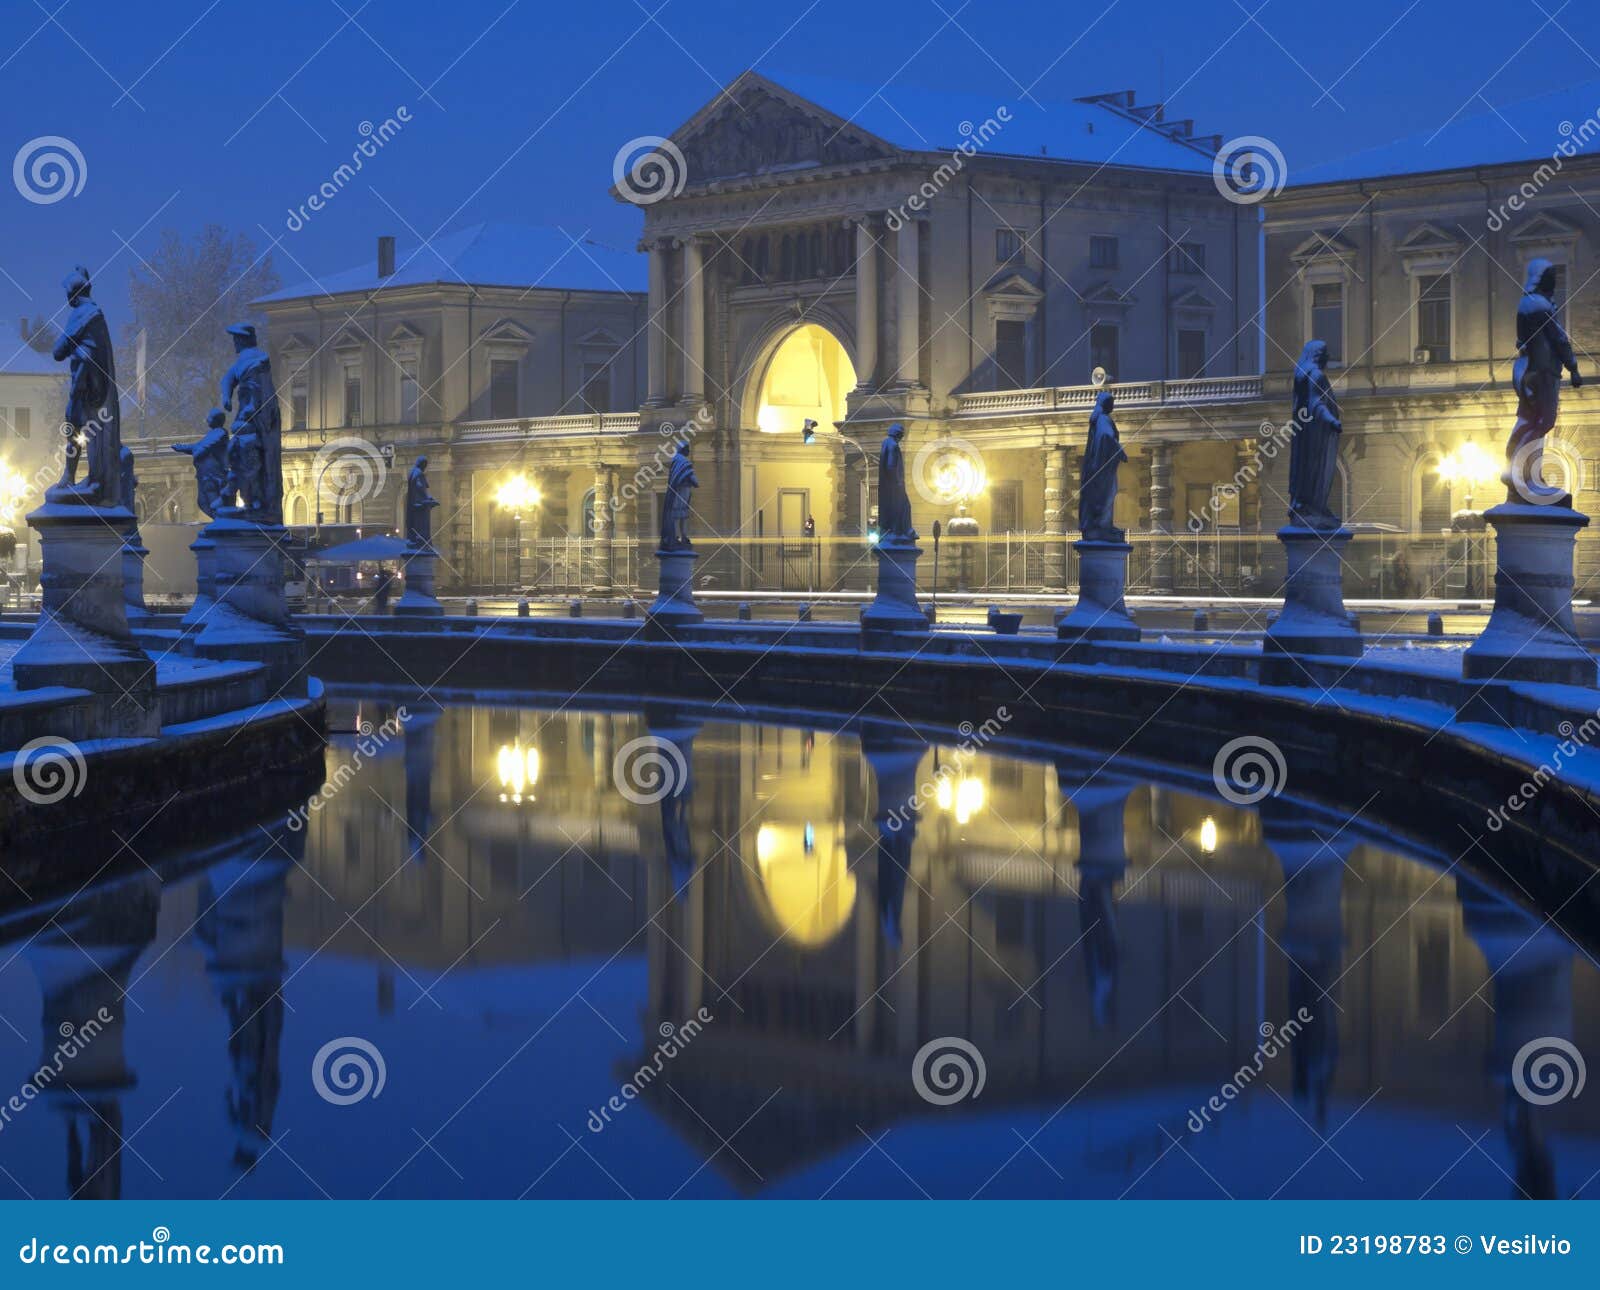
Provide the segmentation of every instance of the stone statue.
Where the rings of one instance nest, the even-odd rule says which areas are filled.
[[[686,549],[692,546],[687,533],[687,524],[691,507],[690,493],[699,486],[690,457],[690,443],[686,439],[678,441],[670,466],[666,496],[661,515],[660,546],[662,550]]]
[[[198,508],[209,518],[216,518],[224,502],[224,489],[228,471],[229,438],[225,425],[225,412],[214,407],[208,415],[206,436],[194,443],[174,445],[172,450],[191,456],[196,476],[196,500]]]
[[[1312,339],[1306,343],[1295,368],[1293,386],[1293,411],[1294,431],[1291,445],[1289,519],[1291,524],[1317,530],[1338,530],[1342,525],[1341,517],[1330,508],[1329,497],[1335,478],[1342,424],[1340,411],[1327,376],[1328,346],[1324,341]]]
[[[88,269],[78,265],[62,282],[71,310],[52,354],[57,362],[70,360],[68,397],[61,430],[66,440],[64,471],[59,482],[47,491],[46,501],[111,508],[123,505],[119,401],[109,327],[101,308],[90,298],[91,284]],[[79,458],[87,456],[87,475],[82,485],[76,481]]]
[[[1529,263],[1517,316],[1516,329],[1519,355],[1513,366],[1513,382],[1518,398],[1517,418],[1507,449],[1508,501],[1547,504],[1553,501],[1571,502],[1568,492],[1546,485],[1542,473],[1543,440],[1557,424],[1562,370],[1569,372],[1573,389],[1583,384],[1569,338],[1557,318],[1554,296],[1556,269],[1550,261],[1538,257]]]
[[[1113,392],[1107,390],[1098,394],[1091,417],[1082,466],[1079,494],[1079,526],[1083,539],[1088,541],[1121,542],[1125,540],[1125,531],[1114,526],[1113,519],[1120,464],[1128,460],[1112,416],[1115,400]]]
[[[251,324],[237,324],[226,329],[234,339],[237,358],[221,380],[220,403],[224,410],[234,406],[233,439],[229,455],[231,488],[225,491],[230,498],[237,491],[244,517],[265,524],[282,524],[281,429],[279,408],[267,352],[257,346],[256,330]]]
[[[406,510],[406,539],[409,546],[420,549],[431,548],[431,512],[440,504],[430,493],[426,473],[428,458],[424,455],[417,458],[407,477]]]
[[[897,422],[890,426],[880,449],[878,476],[878,515],[880,539],[897,539],[908,542],[915,541],[917,534],[912,526],[911,506],[905,483],[905,465],[902,443],[905,433],[903,425]]]

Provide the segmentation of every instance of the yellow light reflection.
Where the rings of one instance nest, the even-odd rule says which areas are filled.
[[[982,779],[968,775],[958,775],[952,772],[939,774],[935,787],[935,799],[937,807],[941,810],[954,813],[956,822],[963,825],[969,822],[974,815],[982,811],[986,802],[986,790]]]
[[[806,824],[764,823],[757,830],[755,846],[757,874],[764,903],[781,936],[792,943],[808,947],[825,945],[849,922],[855,903],[857,883],[841,850],[833,846],[826,826],[820,831],[823,836],[808,850]]]
[[[1218,831],[1215,819],[1207,816],[1201,824],[1199,841],[1202,851],[1208,854],[1216,852],[1218,839]]]
[[[536,747],[523,748],[519,745],[501,745],[497,755],[497,776],[501,788],[500,801],[519,804],[526,800],[533,800],[531,791],[537,784],[540,771],[540,754]]]

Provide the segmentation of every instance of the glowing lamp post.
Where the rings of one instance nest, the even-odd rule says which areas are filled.
[[[524,515],[538,506],[543,498],[539,489],[530,482],[524,474],[518,473],[502,483],[496,494],[496,504],[511,516],[514,525],[515,559],[514,581],[517,587],[522,586],[522,524]]]
[[[1485,565],[1481,550],[1485,525],[1484,517],[1473,508],[1473,493],[1478,487],[1490,485],[1500,477],[1498,465],[1488,452],[1478,444],[1468,441],[1439,462],[1439,476],[1453,491],[1459,485],[1463,491],[1464,508],[1452,514],[1452,528],[1465,534],[1467,546],[1467,591],[1469,595],[1481,594],[1479,569]]]

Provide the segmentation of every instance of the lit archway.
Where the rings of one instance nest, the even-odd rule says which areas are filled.
[[[856,383],[856,372],[845,348],[831,330],[812,322],[796,326],[778,343],[767,362],[758,391],[755,416],[758,429],[767,433],[797,433],[808,419],[827,429],[846,418],[846,398]]]
[[[849,923],[856,901],[857,885],[842,844],[830,823],[815,825],[790,821],[762,822],[755,834],[755,864],[744,867],[752,881],[758,907],[774,932],[790,945],[813,949],[829,943]]]

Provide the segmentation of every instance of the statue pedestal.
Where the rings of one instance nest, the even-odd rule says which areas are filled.
[[[143,545],[137,526],[129,530],[123,547],[122,564],[123,591],[127,618],[132,623],[150,617],[144,596],[144,565],[149,552]]]
[[[197,635],[215,602],[216,573],[215,568],[215,543],[208,538],[203,530],[189,548],[195,556],[197,588],[195,598],[190,609],[179,625],[186,641]]]
[[[229,516],[212,521],[203,532],[214,544],[214,601],[204,615],[193,645],[197,657],[264,663],[268,668],[276,693],[298,695],[304,691],[305,644],[303,634],[292,622],[286,600],[283,543],[288,531],[280,525],[267,525]]]
[[[142,736],[159,734],[160,719],[155,690],[155,664],[135,643],[129,630],[123,580],[123,552],[134,516],[123,507],[108,509],[48,502],[27,516],[27,523],[40,533],[43,604],[35,630],[12,658],[13,681],[20,690],[60,685],[89,691],[103,699],[103,726],[107,734]]]
[[[647,621],[669,629],[703,622],[704,616],[695,603],[693,595],[693,575],[698,553],[691,548],[658,549],[654,552],[659,564],[658,594],[647,610]]]
[[[398,616],[443,616],[443,608],[434,594],[436,564],[440,556],[432,546],[409,547],[404,557],[404,591],[392,612]]]
[[[1057,639],[1064,641],[1139,641],[1141,630],[1126,609],[1124,597],[1128,556],[1133,548],[1129,543],[1084,539],[1073,544],[1079,555],[1079,598],[1071,610],[1056,620]]]
[[[1594,687],[1597,680],[1596,660],[1578,641],[1571,605],[1575,540],[1579,531],[1589,523],[1588,517],[1567,507],[1506,503],[1488,510],[1485,517],[1496,530],[1496,569],[1494,606],[1485,629],[1463,656],[1463,679],[1550,683]]]
[[[1263,640],[1262,683],[1267,684],[1297,684],[1304,678],[1291,661],[1294,656],[1358,658],[1363,651],[1362,638],[1344,606],[1342,591],[1342,553],[1354,535],[1347,529],[1321,530],[1292,525],[1280,529],[1277,536],[1286,548],[1288,571],[1283,609]]]
[[[862,613],[860,623],[863,632],[926,632],[929,627],[928,619],[919,606],[916,595],[916,565],[921,553],[915,539],[885,536],[875,549],[878,571],[876,598]]]

